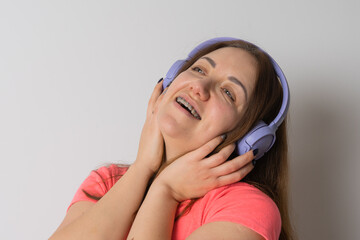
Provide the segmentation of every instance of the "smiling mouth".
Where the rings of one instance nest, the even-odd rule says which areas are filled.
[[[193,116],[196,118],[196,119],[201,120],[201,117],[200,116],[194,108],[194,107],[190,105],[191,104],[186,101],[186,100],[181,97],[177,97],[176,100],[177,104],[178,103],[185,109]]]

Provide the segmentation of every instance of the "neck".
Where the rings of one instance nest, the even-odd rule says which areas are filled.
[[[186,153],[183,148],[179,147],[175,147],[178,145],[174,144],[167,143],[166,145],[165,143],[165,162],[167,166],[177,159]]]
[[[164,138],[164,150],[163,163],[160,168],[157,174],[157,175],[169,165],[173,162],[175,161],[182,156],[193,150],[193,149],[190,147],[194,145],[185,145],[190,141],[185,141],[178,138],[172,138],[167,136],[163,136]]]
[[[168,166],[173,162],[184,154],[178,151],[175,151],[178,149],[170,146],[175,146],[170,144],[165,144],[164,154],[163,159],[164,157],[163,162],[158,171],[155,177],[155,178]]]

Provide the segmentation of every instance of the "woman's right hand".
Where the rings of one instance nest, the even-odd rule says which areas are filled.
[[[228,158],[235,149],[235,144],[231,144],[223,148],[219,152],[207,157],[222,141],[222,137],[216,137],[197,149],[186,154],[177,159],[164,169],[153,183],[166,189],[173,198],[175,200],[179,202],[190,199],[202,197],[203,196],[212,189],[237,182],[246,176],[254,167],[252,161],[256,152],[250,151],[227,162]]]
[[[161,164],[164,151],[164,141],[157,122],[157,114],[158,110],[157,107],[163,96],[161,93],[163,80],[158,82],[154,89],[149,101],[147,109],[146,118],[142,131],[140,139],[138,151],[136,159],[133,165],[135,165],[141,168],[146,168],[154,173],[158,170]]]

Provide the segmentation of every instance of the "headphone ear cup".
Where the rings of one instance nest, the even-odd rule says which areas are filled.
[[[178,72],[186,62],[186,60],[177,60],[170,68],[165,77],[163,81],[163,90],[170,85],[172,81],[173,81],[175,77]]]
[[[256,160],[262,157],[273,145],[276,139],[276,133],[275,135],[276,130],[273,126],[268,126],[265,122],[261,121],[259,122],[258,122],[256,126],[249,131],[246,135],[237,142],[237,152],[240,156],[241,155],[249,151],[254,149],[258,149],[258,152],[256,156]]]

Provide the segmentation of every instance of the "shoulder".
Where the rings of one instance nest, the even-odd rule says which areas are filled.
[[[81,201],[96,202],[110,190],[113,185],[121,178],[121,176],[125,174],[129,167],[130,166],[112,164],[112,165],[101,167],[96,170],[91,171],[87,178],[84,180],[78,189],[69,206],[68,209],[75,203]]]
[[[99,176],[104,177],[114,177],[121,176],[125,174],[129,167],[130,166],[124,165],[111,164],[111,165],[101,167],[96,170],[93,170],[90,174],[90,175],[94,173]]]
[[[245,205],[250,206],[256,204],[256,206],[261,206],[268,207],[275,210],[278,210],[277,206],[273,200],[267,195],[263,192],[257,188],[247,183],[243,182],[238,182],[232,184],[217,188],[207,193],[205,196],[208,200],[216,202],[226,201],[227,202],[235,202],[239,205]]]
[[[216,203],[223,202],[227,206],[235,205],[247,207],[256,207],[269,209],[279,213],[277,206],[273,200],[267,195],[263,192],[257,188],[247,183],[243,182],[239,182],[232,184],[215,189],[207,193],[204,198],[206,197],[208,201]]]
[[[121,176],[125,174],[128,168],[129,167],[125,167],[114,164],[112,164],[108,166],[104,166],[92,171],[82,184],[82,187],[92,187],[93,185],[97,185],[102,187],[105,194],[117,181],[118,181]]]
[[[203,211],[204,215],[204,224],[217,221],[226,221],[238,223],[251,229],[265,237],[265,239],[275,239],[280,236],[281,226],[281,216],[277,206],[273,200],[259,189],[249,184],[242,182],[232,184],[218,188],[211,191],[204,196],[205,203]]]

